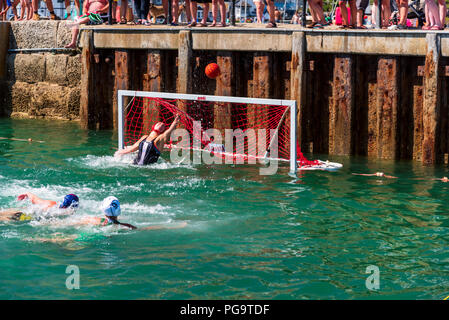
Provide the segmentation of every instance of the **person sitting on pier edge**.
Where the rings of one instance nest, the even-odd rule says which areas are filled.
[[[191,0],[190,2],[191,10],[191,21],[188,25],[188,27],[192,27],[197,26],[197,9],[198,3],[204,4],[203,5],[203,16],[202,20],[199,24],[200,27],[207,27],[207,20],[209,12],[209,4],[212,3],[212,0],[199,0],[195,1]]]
[[[156,123],[152,128],[150,134],[142,136],[136,143],[131,146],[124,149],[120,150],[115,153],[115,157],[134,152],[138,150],[138,154],[133,163],[136,165],[148,165],[156,162],[161,154],[160,150],[163,150],[165,143],[168,142],[172,131],[175,129],[178,124],[180,119],[179,115],[176,116],[173,122],[167,130],[165,124],[161,122]]]
[[[50,20],[60,20],[60,19],[54,12],[54,8],[52,2],[52,0],[45,0],[46,6],[50,13]],[[34,13],[32,19],[35,20],[40,20],[41,17],[40,16],[38,13],[39,5],[40,0],[32,0],[32,5]]]
[[[108,12],[109,4],[108,0],[85,0],[83,7],[83,12],[85,13],[74,21],[75,22],[72,28],[72,39],[70,43],[64,47],[69,48],[76,49],[77,40],[79,32],[79,26],[82,24],[86,24],[90,25],[101,24],[103,23],[102,17],[99,14]]]

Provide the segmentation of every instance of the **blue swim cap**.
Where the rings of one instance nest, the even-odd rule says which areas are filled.
[[[66,208],[70,207],[74,208],[78,207],[79,199],[76,195],[72,194],[69,194],[65,196],[63,201],[60,205],[59,208]]]
[[[116,197],[112,196],[110,196],[104,199],[101,207],[103,211],[106,216],[111,217],[111,216],[116,217],[120,215],[121,213],[120,205],[119,201]]]

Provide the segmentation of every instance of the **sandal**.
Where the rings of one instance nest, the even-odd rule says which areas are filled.
[[[422,30],[429,30],[432,28],[429,26],[424,26],[423,25]]]
[[[120,20],[119,24],[127,24],[127,19],[126,18],[122,16]]]
[[[276,23],[269,22],[266,27],[267,28],[276,28],[277,27]]]
[[[317,24],[319,23],[317,22],[313,22],[308,26],[305,27],[308,28],[312,28]]]
[[[199,27],[207,27],[207,24],[205,24],[201,22],[200,24],[199,22]]]
[[[193,27],[197,26],[197,23],[195,22],[191,22],[191,23],[186,26],[189,27]]]
[[[443,28],[436,25],[435,25],[431,27],[430,30],[443,30]]]
[[[210,25],[208,26],[210,27],[215,27],[216,26],[216,22],[214,22]]]
[[[347,29],[348,27],[348,25],[343,25],[339,26],[339,29]]]
[[[362,25],[363,26],[358,27],[360,26],[355,27],[355,29],[367,29],[367,27]]]
[[[144,20],[142,24],[146,26],[151,26],[151,22],[146,20],[145,21]]]

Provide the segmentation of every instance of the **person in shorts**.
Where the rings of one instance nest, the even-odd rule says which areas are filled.
[[[207,19],[209,12],[209,6],[212,2],[212,0],[201,0],[193,1],[191,0],[190,3],[192,19],[188,26],[191,27],[197,26],[197,9],[198,3],[204,4],[203,5],[203,17],[201,21],[198,25],[198,26],[203,27],[207,27]]]
[[[367,8],[369,4],[369,0],[356,0],[357,16],[356,24],[357,22],[356,28],[359,29],[367,29],[363,24],[364,19],[364,15]]]

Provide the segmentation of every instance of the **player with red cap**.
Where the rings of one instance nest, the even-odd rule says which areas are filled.
[[[133,163],[137,165],[148,165],[156,162],[161,154],[160,150],[162,150],[166,142],[168,142],[172,131],[174,130],[179,122],[180,117],[176,114],[174,121],[167,130],[164,122],[159,122],[154,124],[149,135],[145,135],[140,138],[135,144],[124,149],[117,151],[114,156],[119,156],[137,151],[138,149],[138,154]]]

